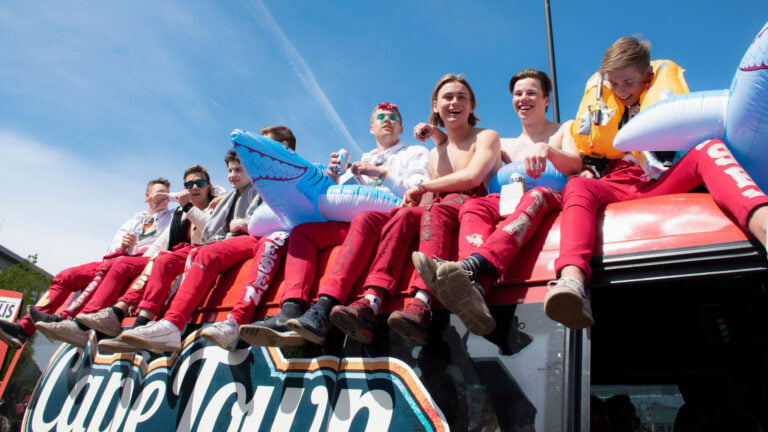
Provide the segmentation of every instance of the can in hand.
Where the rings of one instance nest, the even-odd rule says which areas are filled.
[[[339,162],[337,167],[335,167],[334,172],[338,175],[343,175],[346,171],[348,163],[350,152],[346,149],[343,148],[337,151],[338,155]]]

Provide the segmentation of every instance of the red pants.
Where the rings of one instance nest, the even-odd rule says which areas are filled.
[[[452,234],[459,221],[458,215],[462,204],[470,198],[465,195],[456,193],[437,198],[427,206],[407,207],[398,209],[382,229],[379,245],[370,271],[365,281],[365,286],[375,286],[393,294],[401,275],[405,263],[408,258],[411,239],[420,233],[418,250],[431,257],[449,259]],[[411,281],[411,291],[428,289],[417,274],[413,274]]]
[[[170,252],[162,252],[153,259],[152,271],[145,285],[133,286],[118,300],[132,306],[151,311],[155,314],[159,314],[168,298],[173,281],[183,272],[187,257],[193,249],[193,246],[185,243],[174,250]]]
[[[123,256],[112,260],[113,262],[106,274],[96,288],[91,297],[87,302],[70,305],[66,310],[69,316],[75,316],[79,313],[91,313],[99,310],[105,307],[113,305],[131,280],[140,274],[149,261],[149,257],[137,256]]]
[[[768,199],[735,159],[722,140],[709,140],[696,146],[656,180],[645,179],[641,168],[627,163],[615,162],[609,174],[599,179],[591,179],[579,177],[571,178],[564,190],[561,226],[560,255],[554,264],[558,277],[563,267],[570,265],[580,268],[589,279],[591,275],[590,262],[595,242],[597,213],[601,206],[608,203],[689,191],[703,184],[708,190],[715,202],[736,220],[746,230],[749,216],[757,207],[768,204]]]
[[[252,267],[248,280],[256,281],[242,289],[240,298],[233,309],[232,315],[237,320],[242,318],[244,324],[249,322],[257,305],[253,302],[248,294],[248,286],[257,285],[266,290],[274,275],[279,263],[279,258],[284,252],[287,233],[277,232],[261,238],[242,235],[198,247],[178,290],[163,318],[182,330],[191,317],[192,313],[199,305],[220,273],[254,256],[259,257]],[[265,265],[265,256],[270,263],[267,269]]]
[[[351,223],[337,222],[317,222],[301,224],[291,230],[285,269],[291,269],[285,272],[283,302],[287,300],[297,300],[309,303],[309,291],[316,276],[316,262],[319,251],[339,245],[343,246],[333,263],[328,263],[331,267],[329,274],[319,288],[318,295],[322,294],[331,296],[344,304],[353,285],[367,267],[368,261],[378,240],[381,228],[391,217],[390,212],[364,212],[354,218]]]
[[[66,269],[57,274],[53,279],[48,289],[38,301],[35,306],[40,311],[53,314],[62,306],[72,293],[83,289],[92,281],[96,272],[103,263],[108,261],[98,261]],[[35,326],[28,314],[25,315],[17,321],[24,332],[31,335],[36,331]]]
[[[499,213],[500,193],[471,199],[461,207],[459,214],[460,223],[459,232],[459,257],[464,258],[474,253],[478,253],[490,262],[501,276],[524,244],[530,239],[546,216],[553,212],[559,211],[561,206],[561,194],[553,189],[542,187],[536,187],[526,192],[512,213],[503,218]]]

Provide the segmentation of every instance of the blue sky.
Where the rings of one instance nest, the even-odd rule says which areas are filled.
[[[517,136],[521,130],[510,103],[506,82],[513,73],[528,66],[549,71],[543,1],[472,2],[455,0],[302,2],[257,0],[130,2],[126,1],[5,2],[0,9],[0,172],[6,190],[0,212],[0,243],[22,256],[37,252],[40,266],[52,273],[100,257],[119,224],[142,207],[145,181],[158,176],[169,177],[179,190],[183,169],[197,162],[208,167],[217,183],[227,186],[223,155],[230,145],[229,132],[236,128],[256,130],[265,125],[282,124],[292,127],[298,139],[298,150],[309,159],[325,163],[330,152],[346,146],[355,158],[374,144],[368,131],[368,116],[373,106],[385,100],[400,104],[407,132],[429,115],[429,94],[438,77],[448,72],[465,73],[477,93],[479,126],[496,129],[503,136]],[[758,0],[739,1],[649,1],[628,3],[588,0],[578,2],[551,1],[561,119],[573,118],[587,77],[595,70],[605,48],[620,36],[639,34],[652,42],[653,58],[671,58],[687,69],[686,78],[692,91],[727,88],[746,48],[768,17],[768,1]]]

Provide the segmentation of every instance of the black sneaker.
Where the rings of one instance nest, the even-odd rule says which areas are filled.
[[[312,305],[301,317],[287,320],[286,326],[297,333],[306,340],[318,344],[323,344],[331,325],[328,315],[317,305]]]
[[[2,320],[0,320],[0,339],[12,348],[19,348],[26,342],[29,337],[21,328],[18,324]]]
[[[43,322],[44,323],[58,322],[62,321],[62,317],[57,314],[51,314],[43,312],[30,305],[27,309],[27,311],[33,323]]]
[[[283,347],[300,346],[305,344],[305,340],[297,333],[286,326],[286,320],[292,319],[281,312],[270,318],[250,324],[240,326],[240,335],[242,339],[252,345],[263,346]]]

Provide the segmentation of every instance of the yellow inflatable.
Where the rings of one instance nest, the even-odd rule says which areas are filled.
[[[588,81],[577,114],[576,120],[571,127],[571,133],[579,150],[585,155],[600,158],[617,159],[623,157],[625,153],[613,147],[614,139],[619,129],[619,125],[624,114],[625,108],[608,87],[603,84],[603,80],[599,73],[595,73]],[[683,76],[684,69],[670,60],[656,60],[651,62],[654,74],[650,87],[640,96],[640,109],[642,110],[659,101],[675,95],[690,92]]]

